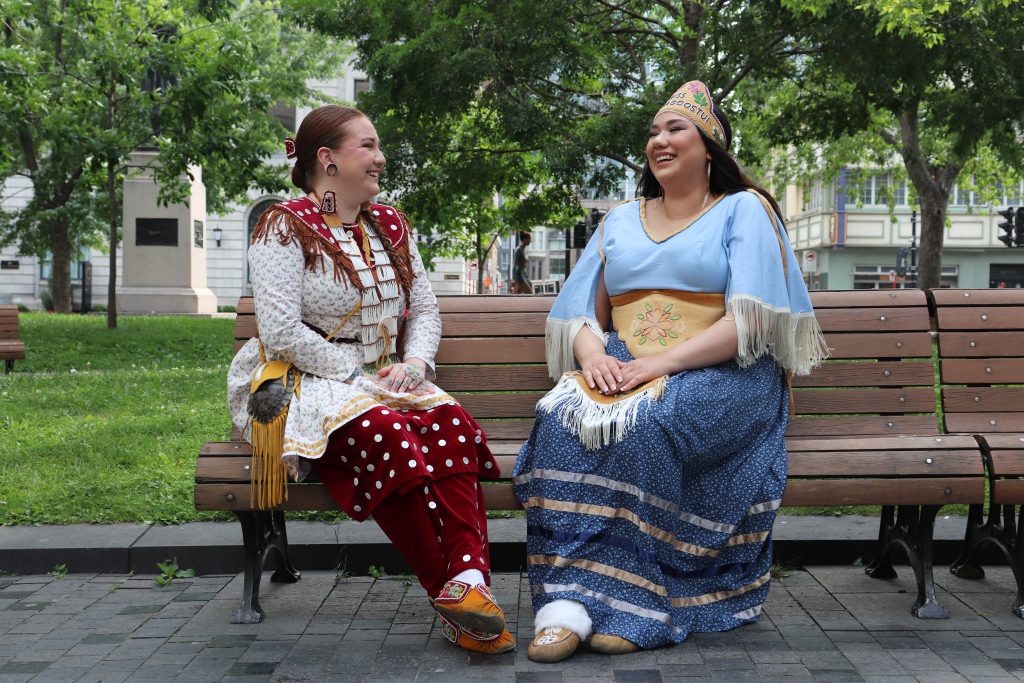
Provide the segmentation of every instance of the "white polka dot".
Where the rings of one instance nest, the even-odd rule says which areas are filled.
[[[392,469],[389,473],[389,477],[394,479],[395,473],[394,469],[393,471]]]
[[[446,445],[446,441],[443,439],[442,439],[438,441],[438,445],[441,447],[447,446]]]
[[[479,558],[478,558],[481,563],[484,563],[484,559],[481,557]]]
[[[480,436],[476,436],[475,438],[474,436],[474,442],[478,444],[481,443],[482,439]]]
[[[390,226],[390,230],[394,231],[398,228],[395,226]]]
[[[358,473],[361,471],[359,467],[358,466],[354,466],[353,468],[356,473]]]
[[[381,442],[383,438],[381,434],[378,434],[374,435],[374,441],[379,443],[380,442]],[[479,443],[479,438],[478,441]]]
[[[375,487],[379,490],[382,489],[382,482],[378,481],[375,483]]]
[[[444,527],[443,519],[438,519],[440,526]]]
[[[460,435],[458,438],[458,439],[460,443],[464,443],[466,442],[466,438],[464,435]]]
[[[381,410],[381,415],[388,415],[389,413],[389,411],[387,410]]]
[[[352,509],[356,512],[360,512],[362,508],[358,505],[354,505]]]
[[[460,420],[458,418],[454,418],[452,421],[453,425],[459,426],[458,425],[460,424]]]
[[[361,424],[364,428],[370,426],[370,421],[368,420],[363,420],[361,423]]]
[[[429,494],[429,486],[424,486],[423,493],[425,494]]]
[[[347,439],[348,445],[352,446],[355,445],[355,439],[350,437],[350,438]]]
[[[347,459],[345,456],[341,456],[340,460],[341,460],[342,463],[347,463]]]
[[[453,465],[453,461],[450,459],[446,459],[445,463],[447,467],[452,467]]]
[[[410,424],[406,424],[406,427],[407,431],[411,431],[412,429],[411,425]]]
[[[422,434],[426,434],[428,430],[425,426],[424,428],[421,428],[420,432],[422,436]]]
[[[408,448],[409,446],[409,442],[407,441],[402,441],[401,443],[401,447],[404,448]]]
[[[482,431],[480,429],[476,429],[475,432],[478,435],[482,435]]]
[[[408,465],[411,468],[415,468],[416,464],[416,460],[409,460]]]
[[[438,543],[442,543],[442,540],[440,536],[437,536],[437,539]]]
[[[428,507],[433,510],[434,508],[435,510],[437,506],[436,502],[432,501],[431,500],[428,504]]]
[[[430,465],[429,465],[425,468],[429,471],[427,472],[433,472],[434,470],[434,468]]]
[[[428,446],[425,445],[421,447],[422,452],[424,453],[428,453],[429,451],[429,450]]]
[[[463,555],[462,560],[463,562],[467,562],[471,560],[471,556],[467,554],[465,555]]]
[[[396,423],[393,424],[393,428],[396,430],[400,430],[402,428],[401,424],[400,424],[396,422]]]
[[[358,486],[359,482],[358,478],[354,478],[353,480],[353,484],[354,486]]]
[[[367,456],[367,453],[364,449],[364,451],[360,451],[360,455],[364,460]]]
[[[467,457],[463,457],[463,463],[467,465],[469,464],[469,458]]]
[[[389,452],[385,452],[382,456],[382,458],[384,461],[388,461],[390,457],[390,453]]]
[[[376,210],[375,210],[371,213],[375,216],[379,216],[380,214],[380,212]]]
[[[372,463],[370,464],[368,464],[366,468],[368,472],[370,472],[374,471],[375,467]]]
[[[387,209],[386,212],[387,215],[393,215],[393,211],[391,209]]]
[[[369,492],[365,492],[367,493],[364,493],[366,499],[369,500],[371,499],[371,495]]]
[[[493,467],[492,463],[489,461],[488,461],[484,463],[485,469],[492,469]]]
[[[440,429],[440,428],[439,424],[435,423],[432,425],[432,429],[435,431],[439,431]]]

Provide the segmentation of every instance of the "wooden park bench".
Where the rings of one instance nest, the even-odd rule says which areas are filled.
[[[1024,504],[1024,289],[987,289],[982,290],[932,290],[929,294],[934,304],[937,322],[944,422],[947,432],[975,435],[981,445],[989,483],[986,516],[983,504],[971,505],[963,553],[949,569],[960,578],[975,579],[985,577],[980,563],[985,546],[996,547],[1007,557],[1018,587],[1011,611],[1024,619],[1024,519],[1018,506]]]
[[[13,372],[14,361],[25,359],[26,355],[24,343],[20,340],[19,327],[19,312],[16,305],[0,305],[0,359],[5,360],[5,373]]]
[[[928,305],[922,291],[816,292],[812,297],[834,358],[808,377],[795,379],[796,416],[789,431],[789,479],[782,506],[883,505],[889,514],[882,519],[877,562],[870,566],[872,576],[893,576],[890,560],[894,549],[906,549],[919,586],[914,613],[923,618],[947,616],[935,598],[931,553],[932,529],[936,513],[945,504],[983,502],[985,481],[979,446],[972,437],[947,437],[938,431]],[[517,451],[532,429],[536,401],[553,385],[544,364],[544,322],[554,297],[532,296],[459,296],[439,298],[444,332],[437,356],[437,385],[450,392],[484,426],[504,475],[510,475]],[[271,581],[297,581],[298,575],[289,561],[284,513],[289,510],[333,510],[337,507],[324,487],[316,481],[289,484],[289,498],[277,511],[250,510],[249,446],[235,435],[234,441],[205,444],[196,465],[195,508],[235,512],[242,525],[244,548],[244,593],[233,623],[257,623],[264,617],[259,604],[259,586],[264,563],[272,554],[277,562]],[[508,478],[484,486],[490,510],[521,510]],[[243,298],[237,307],[236,340],[239,345],[257,332],[251,299]]]

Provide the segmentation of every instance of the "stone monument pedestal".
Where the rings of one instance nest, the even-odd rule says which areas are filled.
[[[135,151],[131,158],[131,166],[140,167],[125,179],[123,190],[123,235],[122,286],[117,288],[118,311],[125,313],[211,314],[217,312],[217,299],[206,283],[205,227],[207,222],[205,189],[198,166],[190,169],[193,177],[188,198],[184,203],[161,206],[157,200],[159,188],[151,169],[158,163],[156,151]]]

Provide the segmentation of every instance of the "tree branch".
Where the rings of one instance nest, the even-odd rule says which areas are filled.
[[[637,173],[642,172],[643,166],[638,165],[626,158],[616,154],[598,150],[596,153],[601,156],[608,159],[619,163]]]

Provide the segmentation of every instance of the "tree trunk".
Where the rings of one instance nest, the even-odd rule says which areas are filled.
[[[107,303],[107,329],[116,329],[117,325],[116,276],[117,271],[116,264],[116,254],[118,242],[117,229],[117,219],[116,215],[117,205],[115,187],[115,171],[113,159],[108,159],[107,170],[107,188],[109,207],[109,275]]]
[[[922,193],[918,187],[921,206],[921,225],[920,246],[918,252],[918,288],[923,289],[938,288],[940,284],[942,265],[942,250],[946,226],[945,225],[947,211],[948,195],[939,190]]]
[[[476,243],[475,247],[476,251],[477,275],[477,279],[476,294],[483,294],[483,281],[484,277],[483,272],[482,233],[479,222],[478,220],[475,231]]]
[[[70,313],[72,309],[70,265],[71,248],[68,227],[63,221],[57,220],[50,227],[52,261],[51,280],[50,284],[55,313]]]

